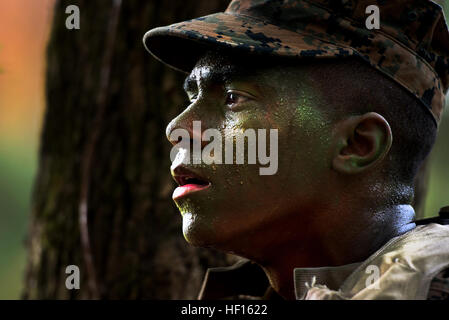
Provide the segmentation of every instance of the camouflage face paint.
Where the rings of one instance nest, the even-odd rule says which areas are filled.
[[[192,122],[200,120],[211,128],[219,129],[224,137],[238,137],[247,129],[279,129],[279,161],[277,174],[270,176],[260,176],[258,165],[244,164],[200,165],[192,165],[188,168],[211,183],[210,187],[175,201],[183,217],[183,230],[186,240],[195,245],[210,246],[229,251],[237,250],[231,243],[237,239],[243,240],[292,215],[298,216],[307,214],[307,209],[321,197],[320,178],[329,166],[326,145],[322,145],[329,131],[321,114],[314,107],[319,98],[307,82],[294,76],[285,69],[257,64],[248,67],[244,61],[240,63],[233,60],[217,63],[210,59],[205,59],[191,72],[198,80],[199,93],[191,105],[170,124],[168,131],[177,128],[192,128]],[[224,103],[225,91],[229,89],[252,93],[254,99],[244,102],[237,111],[230,110]],[[223,83],[217,76],[211,83],[203,70],[218,74],[224,65],[232,65],[233,71]],[[292,84],[298,82],[302,91],[298,92]]]

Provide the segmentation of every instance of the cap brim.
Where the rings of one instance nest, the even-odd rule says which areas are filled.
[[[324,57],[347,56],[355,54],[351,47],[343,47],[303,33],[282,28],[251,17],[225,13],[218,13],[164,27],[155,28],[147,32],[144,37],[144,44],[147,50],[157,59],[175,69],[186,73],[190,72],[200,57],[208,50],[219,47],[224,48],[232,48],[246,53],[265,54],[280,56],[315,57]]]

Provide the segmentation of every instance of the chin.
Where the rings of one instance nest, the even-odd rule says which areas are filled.
[[[206,218],[201,215],[197,215],[189,212],[183,214],[183,235],[186,241],[191,245],[198,247],[209,248],[232,254],[236,248],[231,248],[233,241],[230,241],[231,235],[217,227],[216,225],[214,226],[211,220]]]
[[[207,223],[204,218],[202,218],[195,214],[189,212],[183,214],[183,234],[186,241],[190,244],[194,246],[203,247],[208,247],[212,246],[216,240],[214,238],[216,234],[212,229],[210,224]]]

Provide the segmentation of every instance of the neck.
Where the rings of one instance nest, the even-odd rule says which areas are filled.
[[[304,233],[299,226],[304,225],[304,221],[300,224],[291,224],[294,228],[296,225],[296,232],[289,232],[285,229],[283,234],[298,235],[294,238],[282,243],[278,242],[275,246],[267,245],[270,249],[262,255],[265,259],[252,259],[260,264],[265,271],[274,290],[286,299],[295,299],[293,275],[294,268],[311,267],[338,266],[363,261],[385,244],[388,240],[412,230],[415,226],[413,222],[414,216],[414,209],[408,205],[393,205],[379,211],[361,210],[349,216],[353,218],[347,219],[348,215],[340,215],[338,211],[329,212],[318,215],[326,221],[315,221]]]

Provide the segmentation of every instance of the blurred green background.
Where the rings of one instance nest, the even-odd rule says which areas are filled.
[[[24,244],[27,228],[33,180],[36,172],[39,137],[42,116],[44,111],[44,92],[45,48],[51,21],[53,0],[0,0],[0,7],[0,299],[18,299],[20,295],[26,259]],[[426,203],[426,216],[436,215],[440,207],[449,205],[449,111],[444,116],[440,129],[439,137],[431,157],[430,180],[429,191]],[[448,17],[449,11],[449,0],[438,2],[444,5]]]
[[[45,46],[48,36],[54,0],[0,0],[0,299],[15,299],[20,297],[26,257],[24,245],[29,213],[31,191],[37,166],[37,159],[39,136],[41,121],[44,109],[44,92]]]

